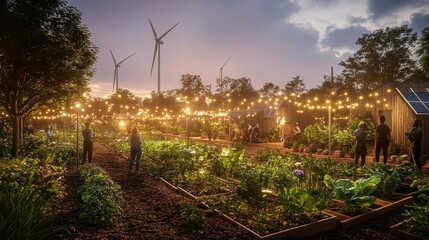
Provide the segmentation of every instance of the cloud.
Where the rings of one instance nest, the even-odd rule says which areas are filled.
[[[411,25],[415,32],[419,32],[420,33],[425,27],[429,27],[429,14],[425,14],[417,13],[412,16],[411,23],[412,21]]]
[[[348,44],[344,41],[355,42],[357,38],[364,33],[391,26],[409,25],[413,19],[415,24],[422,24],[429,12],[429,2],[424,0],[412,0],[408,1],[398,0],[356,0],[352,1],[336,0],[323,1],[313,0],[288,0],[296,6],[298,10],[286,18],[287,23],[293,24],[302,29],[307,31],[314,32],[318,35],[318,42],[317,46],[321,52],[333,52],[338,58],[344,54],[350,53],[354,49]],[[342,40],[338,41],[339,37],[346,37]]]
[[[336,57],[340,58],[344,55],[342,54],[354,52],[358,49],[355,43],[358,38],[361,37],[362,33],[367,32],[367,29],[358,26],[354,26],[346,29],[341,29],[333,28],[328,31],[326,38],[321,41],[321,44],[332,49],[331,51],[335,53]]]

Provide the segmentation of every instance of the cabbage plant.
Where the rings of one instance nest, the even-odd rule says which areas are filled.
[[[379,176],[374,175],[366,179],[362,178],[354,182],[349,179],[341,179],[335,180],[329,175],[325,175],[324,180],[325,185],[331,190],[332,190],[335,198],[343,202],[344,206],[343,211],[346,212],[352,212],[358,210],[364,210],[371,206],[375,201],[376,197],[371,195],[376,189],[381,180]]]

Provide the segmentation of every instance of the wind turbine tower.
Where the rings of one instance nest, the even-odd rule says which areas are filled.
[[[151,74],[149,75],[152,75],[153,68],[156,56],[158,53],[158,74],[157,89],[157,93],[160,93],[160,75],[161,77],[160,70],[160,46],[165,42],[161,40],[173,29],[173,28],[177,26],[180,22],[177,23],[166,32],[163,34],[158,38],[154,27],[150,19],[151,18],[148,18],[155,38],[155,45],[153,59],[151,70]]]
[[[220,78],[221,86],[221,96],[223,93],[223,82],[222,84],[223,76],[223,69],[226,64],[230,59],[232,56],[232,54],[225,62],[223,65],[219,67]]]
[[[132,54],[127,57],[118,63],[117,63],[115,58],[111,50],[109,49],[113,60],[115,69],[114,70],[114,77],[113,88],[113,92],[115,92],[115,84],[116,86],[116,93],[118,90],[118,70],[121,64],[126,60],[135,54],[135,53]]]

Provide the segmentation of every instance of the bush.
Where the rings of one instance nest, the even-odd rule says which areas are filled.
[[[36,190],[40,197],[47,201],[53,200],[61,196],[63,192],[62,179],[64,172],[64,167],[51,165],[52,159],[49,158],[43,161],[38,159],[26,158],[21,158],[19,159],[4,159],[0,160],[0,191],[19,191],[23,190],[23,186],[29,185],[32,189]]]
[[[194,206],[187,202],[183,201],[180,204],[182,211],[181,216],[186,220],[187,226],[188,226],[192,229],[196,229],[201,228],[204,222],[204,218],[203,211],[199,208]]]
[[[82,211],[79,218],[86,220],[90,223],[102,227],[106,227],[114,225],[117,221],[119,216],[122,211],[120,204],[123,200],[120,186],[112,181],[109,176],[105,174],[101,169],[99,172],[89,176],[85,179],[85,183],[83,185],[78,191],[81,195],[81,197],[83,202]]]
[[[29,186],[27,186],[21,191],[8,190],[0,192],[0,235],[3,240],[28,239],[48,239],[50,235],[59,230],[61,228],[56,228],[49,225],[49,219],[45,218],[48,212],[47,203],[44,198]]]

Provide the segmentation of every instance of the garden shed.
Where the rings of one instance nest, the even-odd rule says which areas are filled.
[[[390,126],[392,130],[391,135],[393,141],[400,148],[402,153],[408,153],[409,148],[407,139],[404,133],[409,131],[415,118],[421,118],[423,125],[422,153],[429,153],[429,83],[390,83],[384,85],[368,96],[371,103],[370,108],[373,115],[378,120],[379,116],[384,115],[386,118],[386,124]],[[367,107],[369,106],[365,104],[360,104],[363,105]]]
[[[240,126],[241,121],[254,127],[258,122],[259,126],[259,137],[267,137],[271,135],[271,131],[273,128],[277,128],[277,124],[275,116],[277,109],[272,107],[268,104],[264,103],[255,103],[251,108],[242,110],[231,111],[230,116],[233,122]]]

